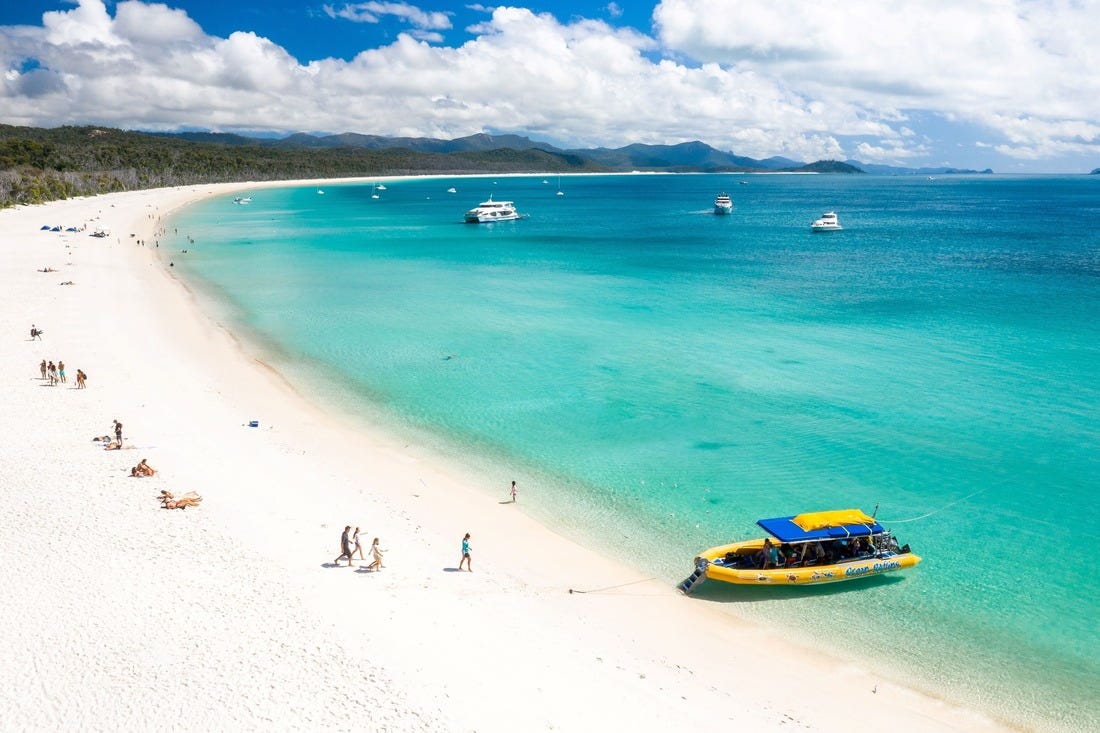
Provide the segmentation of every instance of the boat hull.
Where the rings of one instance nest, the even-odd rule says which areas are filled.
[[[890,573],[912,568],[921,562],[921,557],[911,553],[903,553],[849,560],[837,563],[802,567],[782,567],[763,569],[746,569],[727,567],[718,562],[728,554],[750,555],[763,549],[764,539],[756,539],[712,548],[700,554],[696,562],[707,562],[705,574],[708,579],[740,585],[814,585],[852,580]]]
[[[466,223],[488,223],[504,221],[516,220],[521,217],[518,213],[495,216],[489,215],[474,215],[468,214],[465,218]]]
[[[732,205],[727,206],[721,205],[716,205],[713,212],[717,215],[727,215],[731,214],[732,210]]]

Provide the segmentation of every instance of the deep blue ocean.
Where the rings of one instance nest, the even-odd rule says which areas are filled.
[[[1100,514],[1095,497],[1100,468],[1100,177],[632,175],[564,177],[553,176],[390,180],[377,197],[363,184],[256,190],[249,205],[234,205],[232,196],[209,199],[173,217],[164,253],[258,354],[314,399],[421,439],[498,483],[502,499],[511,478],[520,482],[523,509],[557,530],[674,583],[686,575],[698,550],[758,534],[755,519],[851,506],[872,512],[925,559],[913,572],[815,589],[743,589],[711,583],[687,603],[711,603],[919,687],[1036,729],[1100,730]],[[461,214],[490,195],[515,202],[526,219],[488,225],[464,225]],[[813,234],[808,223],[826,210],[836,210],[844,231]],[[713,199],[722,190],[734,197],[732,216],[714,216]]]

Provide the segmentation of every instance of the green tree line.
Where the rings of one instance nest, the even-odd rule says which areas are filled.
[[[127,190],[221,182],[355,177],[390,175],[597,171],[604,168],[577,156],[532,149],[523,150],[505,149],[445,154],[420,152],[399,148],[378,150],[361,148],[291,149],[257,145],[228,145],[193,141],[100,127],[72,126],[46,129],[0,125],[0,207]]]

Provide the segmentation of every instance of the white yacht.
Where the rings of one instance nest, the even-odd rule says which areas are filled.
[[[836,212],[825,212],[822,216],[811,223],[811,228],[813,232],[830,231],[836,231],[842,229],[838,221]]]
[[[512,201],[494,201],[490,195],[489,200],[466,212],[464,220],[468,223],[484,223],[498,221],[514,220],[520,218]]]
[[[716,198],[714,204],[714,213],[717,215],[727,215],[731,213],[733,206],[733,204],[730,196],[725,193],[720,193]]]
[[[249,205],[252,201],[251,197],[238,197],[234,199],[233,203],[239,205]]]
[[[387,187],[380,183],[377,186],[377,190],[383,191],[387,190]]]
[[[447,189],[447,193],[457,193],[456,188],[452,187]]]

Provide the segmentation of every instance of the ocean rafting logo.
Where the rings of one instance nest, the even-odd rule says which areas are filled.
[[[901,565],[898,561],[891,560],[889,561],[876,562],[872,565],[868,566],[850,567],[845,570],[845,577],[852,577],[867,574],[887,572],[900,569]]]

